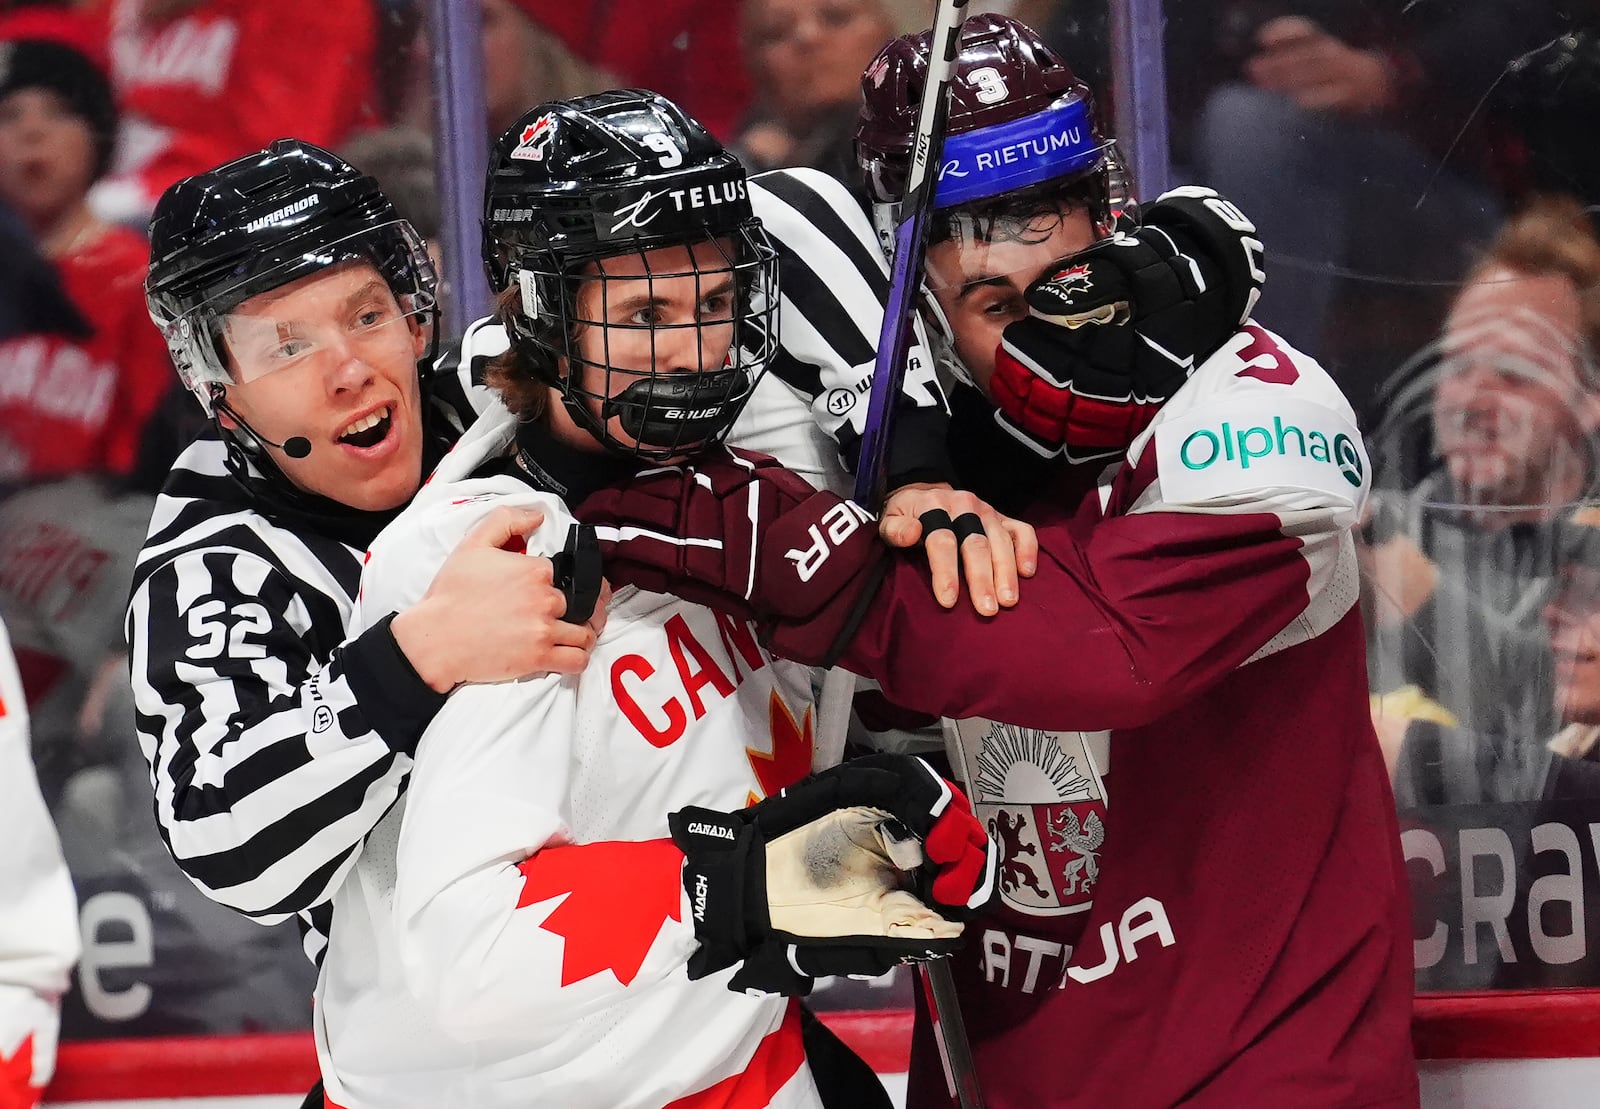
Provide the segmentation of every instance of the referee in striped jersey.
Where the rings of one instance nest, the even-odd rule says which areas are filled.
[[[374,825],[401,792],[416,740],[455,684],[582,669],[597,629],[561,621],[566,602],[551,584],[550,562],[499,550],[532,521],[508,513],[453,554],[420,604],[351,639],[345,633],[368,543],[408,500],[472,414],[465,390],[452,378],[418,374],[433,351],[435,274],[420,241],[369,177],[309,143],[281,139],[266,150],[180,182],[162,197],[153,224],[147,300],[185,382],[212,414],[211,426],[181,455],[160,496],[136,567],[127,620],[139,737],[151,770],[160,832],[177,863],[208,896],[268,924],[299,914],[306,953],[316,962],[326,944],[327,903]]]

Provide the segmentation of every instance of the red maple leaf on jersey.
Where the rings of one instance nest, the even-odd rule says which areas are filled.
[[[33,1085],[33,1035],[29,1033],[10,1057],[0,1051],[0,1107],[20,1106],[31,1107],[37,1103],[40,1088]]]
[[[567,986],[609,969],[625,987],[632,982],[667,918],[681,920],[681,872],[683,855],[669,839],[638,842],[605,842],[543,849],[517,867],[525,877],[518,909],[567,893],[565,900],[540,924],[542,929],[565,938],[560,985]]]
[[[776,690],[770,694],[769,713],[772,750],[771,755],[747,746],[746,751],[753,771],[761,787],[763,796],[769,797],[806,776],[811,770],[813,754],[814,736],[812,707],[808,705],[799,724]]]

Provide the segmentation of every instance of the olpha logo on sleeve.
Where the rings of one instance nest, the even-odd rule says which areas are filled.
[[[1363,500],[1368,464],[1359,431],[1341,415],[1319,404],[1282,398],[1269,403],[1256,399],[1229,406],[1226,419],[1215,411],[1185,416],[1157,426],[1155,443],[1163,490],[1174,503],[1193,503],[1258,490],[1281,488],[1315,490],[1352,504]]]
[[[1235,427],[1230,421],[1223,421],[1219,430],[1200,428],[1185,438],[1179,448],[1179,458],[1188,470],[1204,470],[1220,463],[1236,463],[1241,470],[1250,470],[1253,461],[1291,455],[1334,465],[1351,485],[1360,486],[1363,473],[1363,465],[1350,435],[1336,432],[1330,440],[1327,434],[1314,428],[1309,431],[1293,423],[1286,423],[1281,415],[1273,415],[1271,428],[1261,425]]]

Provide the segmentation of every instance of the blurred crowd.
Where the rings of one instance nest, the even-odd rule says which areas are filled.
[[[1600,244],[1600,157],[1588,131],[1600,107],[1600,10],[1586,0],[1456,0],[1452,4],[1330,0],[1166,0],[1173,180],[1211,184],[1255,219],[1267,248],[1269,280],[1255,317],[1322,360],[1349,393],[1366,431],[1376,488],[1361,539],[1374,712],[1403,809],[1600,800]],[[85,956],[65,1022],[68,1037],[304,1028],[313,974],[289,928],[263,929],[202,898],[169,861],[151,815],[149,777],[134,736],[122,621],[128,579],[161,480],[203,416],[182,390],[144,307],[145,220],[167,184],[290,134],[336,149],[375,176],[424,237],[439,235],[426,7],[413,0],[87,0],[81,3],[0,3],[0,615],[10,632],[32,717],[34,760],[77,890]],[[806,164],[853,182],[850,141],[863,67],[886,38],[927,26],[928,0],[482,0],[485,98],[491,135],[540,100],[625,85],[656,88],[705,122],[755,170]],[[972,7],[1009,12],[1040,28],[1093,85],[1111,94],[1105,0],[1001,0]]]

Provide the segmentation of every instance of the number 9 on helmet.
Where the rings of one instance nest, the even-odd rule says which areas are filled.
[[[778,256],[751,207],[745,170],[704,128],[669,100],[644,90],[620,90],[540,104],[504,133],[491,151],[483,213],[483,261],[513,346],[528,372],[557,391],[570,416],[611,451],[656,460],[691,455],[724,439],[777,348]]]

